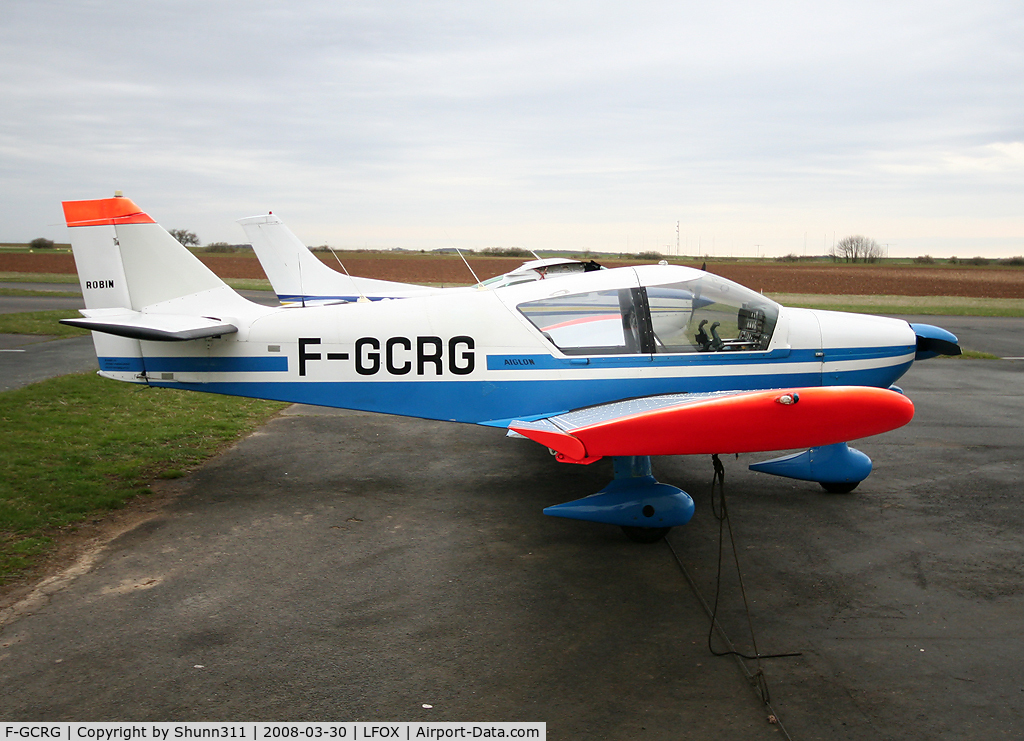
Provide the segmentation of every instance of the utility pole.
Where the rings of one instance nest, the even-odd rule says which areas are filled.
[[[679,251],[680,245],[680,221],[677,220],[676,231],[677,232],[676,253],[677,257],[680,253]]]

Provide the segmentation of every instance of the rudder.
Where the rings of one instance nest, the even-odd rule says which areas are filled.
[[[150,305],[203,291],[224,287],[224,283],[198,259],[128,198],[116,196],[108,199],[63,202],[66,223],[71,230],[72,247],[87,309],[113,308],[118,307],[140,311]]]
[[[130,199],[118,195],[113,198],[62,202],[86,309],[81,313],[87,318],[62,322],[96,330],[92,334],[101,375],[118,380],[136,382],[147,382],[144,352],[139,338],[158,336],[149,325],[159,322],[160,316],[172,313],[167,306],[156,307],[156,314],[143,315],[147,307],[204,293],[203,306],[221,308],[244,301]],[[194,323],[211,324],[204,316]],[[234,327],[222,322],[219,326],[234,331]],[[186,307],[182,307],[184,314],[193,313]]]

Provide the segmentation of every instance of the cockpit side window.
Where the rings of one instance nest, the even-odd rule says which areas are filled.
[[[564,353],[570,355],[592,355],[633,354],[644,352],[644,328],[646,324],[646,309],[642,302],[642,288],[625,288],[552,297],[521,304],[517,308],[538,330]]]
[[[551,297],[521,304],[517,308],[547,339],[567,355],[589,355],[761,351],[768,349],[778,317],[779,307],[770,299],[725,279],[707,274],[690,281],[656,286],[625,288]]]
[[[730,281],[709,274],[683,283],[647,287],[655,352],[662,353],[762,351],[768,348],[778,317],[778,305],[763,296]]]

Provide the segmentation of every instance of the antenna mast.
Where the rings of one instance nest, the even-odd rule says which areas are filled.
[[[357,302],[362,303],[368,303],[369,299],[365,296],[348,271],[333,248],[325,244],[335,257],[345,274],[351,280],[354,287],[359,295]]]
[[[464,263],[472,275],[478,286],[481,282],[476,274],[461,251],[454,242],[448,234],[446,230],[445,232],[446,236],[452,244],[453,247]]]

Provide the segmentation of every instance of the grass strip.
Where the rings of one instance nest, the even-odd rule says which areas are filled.
[[[0,587],[32,568],[52,546],[61,529],[102,512],[123,507],[131,498],[149,493],[153,479],[180,477],[287,406],[283,403],[147,387],[105,380],[92,373],[59,377],[0,394],[0,421],[4,437],[4,454],[0,463]]]
[[[880,314],[971,316],[1024,317],[1024,299],[1000,299],[950,296],[927,296],[923,297],[880,295],[769,294],[772,299],[786,306],[849,312]]]
[[[270,281],[266,279],[245,279],[227,278],[229,279],[221,279],[234,290],[261,290],[270,291],[272,288]]]
[[[48,335],[63,338],[87,334],[89,330],[59,324],[59,319],[70,318],[80,318],[79,313],[73,309],[61,309],[18,313],[0,314],[0,334]]]
[[[81,297],[81,293],[77,291],[45,290],[4,288],[0,288],[0,296],[18,296],[41,297]]]
[[[999,317],[1024,317],[1024,308],[1011,308],[983,307],[973,308],[961,306],[943,306],[923,307],[914,305],[898,304],[878,306],[862,306],[838,303],[836,304],[806,305],[802,307],[844,312],[868,314],[885,314],[915,316],[976,316]],[[790,306],[803,306],[797,303]]]
[[[0,282],[22,282],[31,283],[70,284],[79,285],[79,280],[77,274],[47,273],[28,273],[4,271],[0,271]]]
[[[981,351],[963,349],[961,355],[957,356],[937,356],[941,359],[984,359],[988,360],[995,359],[1001,359],[1000,356],[994,354]]]
[[[77,274],[45,273],[24,273],[0,271],[0,282],[66,284],[79,285],[79,279]],[[223,280],[233,288],[244,290],[271,290],[270,280],[264,279],[237,279],[232,278]],[[76,291],[76,295],[80,295],[80,291]]]

